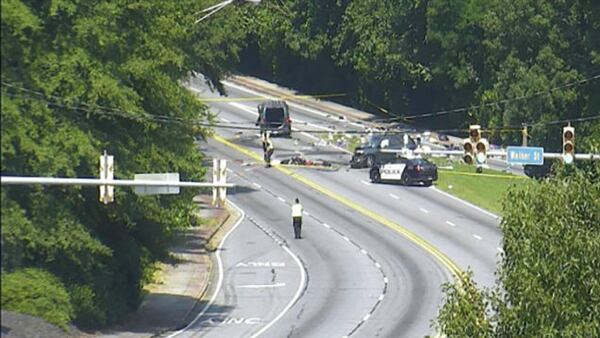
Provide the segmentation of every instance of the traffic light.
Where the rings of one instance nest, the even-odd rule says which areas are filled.
[[[100,156],[100,160],[99,171],[101,180],[114,180],[114,157],[107,155],[107,151],[104,151],[104,154]],[[109,203],[114,202],[114,185],[99,185],[99,200],[105,204]]]
[[[473,164],[475,160],[474,154],[476,147],[479,143],[481,137],[480,126],[478,125],[471,125],[469,128],[469,138],[464,139],[463,144],[464,154],[463,159],[465,163],[469,164]]]
[[[565,164],[570,164],[574,161],[575,133],[575,129],[569,125],[569,126],[563,128],[563,141],[562,154],[563,160]]]
[[[474,148],[472,143],[471,143],[469,138],[465,138],[463,142],[464,155],[463,158],[464,162],[469,165],[474,163]]]
[[[487,151],[489,147],[488,140],[484,138],[480,138],[476,145],[475,150],[476,148],[476,155],[475,157],[477,164],[485,164],[487,160]]]

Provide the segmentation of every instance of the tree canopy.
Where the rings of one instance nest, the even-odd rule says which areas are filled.
[[[86,1],[61,0],[49,1],[3,0],[1,6],[1,46],[2,86],[1,157],[2,175],[69,177],[98,177],[98,157],[104,149],[115,156],[115,177],[131,179],[135,173],[179,172],[184,180],[201,180],[206,170],[201,165],[202,158],[193,142],[193,137],[208,130],[189,121],[212,121],[211,115],[203,104],[182,85],[193,72],[202,73],[217,87],[219,79],[237,63],[237,53],[243,45],[244,25],[236,15],[213,17],[210,25],[194,25],[194,13],[210,5],[210,1]],[[72,309],[67,315],[83,325],[97,326],[113,322],[139,303],[142,286],[152,271],[153,263],[166,257],[168,244],[175,230],[188,225],[194,191],[185,188],[179,196],[159,197],[142,197],[133,194],[129,188],[116,188],[116,203],[106,206],[99,203],[97,189],[77,187],[2,187],[2,275],[30,267],[42,268],[46,273],[36,275],[37,281],[53,283],[56,276],[68,291]],[[20,308],[18,303],[5,302],[3,290],[3,309]]]
[[[477,123],[490,130],[488,135],[497,143],[518,144],[521,136],[517,129],[524,123],[530,126],[531,144],[541,145],[555,151],[560,147],[560,126],[567,123],[548,123],[598,115],[600,104],[597,93],[600,89],[600,2],[589,0],[543,2],[528,0],[511,1],[489,0],[462,0],[456,1],[426,0],[286,0],[252,9],[253,28],[248,46],[242,53],[242,70],[279,81],[311,93],[347,92],[346,102],[374,112],[389,111],[389,117],[428,129],[464,129],[469,123]],[[599,123],[595,120],[577,122],[578,136],[590,136]],[[445,111],[464,107],[461,111],[422,118],[417,116],[424,113]],[[581,149],[599,149],[586,142]]]
[[[479,290],[467,273],[461,283],[445,285],[445,301],[436,324],[441,332],[448,337],[597,337],[600,333],[600,264],[600,229],[597,224],[600,219],[600,165],[596,163],[585,170],[565,168],[554,178],[542,181],[530,181],[526,185],[515,186],[506,194],[501,228],[503,233],[503,256],[499,266],[497,286],[492,290]]]

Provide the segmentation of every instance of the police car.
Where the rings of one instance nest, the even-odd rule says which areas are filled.
[[[382,156],[377,158],[377,162],[370,170],[370,178],[373,183],[388,182],[398,182],[404,185],[408,185],[416,183],[421,183],[426,186],[430,186],[438,178],[437,171],[437,166],[426,160],[421,158],[415,158],[399,157],[395,155],[391,156]]]

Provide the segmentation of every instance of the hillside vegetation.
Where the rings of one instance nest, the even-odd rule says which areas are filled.
[[[345,102],[382,114],[388,118],[433,130],[463,130],[471,123],[481,124],[494,143],[520,144],[522,123],[530,124],[530,144],[543,146],[552,151],[560,150],[561,128],[567,122],[547,123],[597,115],[600,111],[600,20],[600,2],[592,0],[561,1],[505,0],[288,0],[268,2],[253,9],[251,19],[253,30],[241,58],[245,71],[281,82],[309,93],[346,93]],[[591,139],[600,140],[600,122],[596,121],[573,122],[577,129],[579,151],[592,149]],[[452,110],[463,107],[467,109],[425,117],[418,117],[424,113]],[[452,131],[458,135],[466,135],[458,131]]]
[[[213,3],[209,1],[40,1],[3,0],[1,5],[2,73],[1,169],[3,175],[70,177],[98,177],[98,158],[104,149],[115,156],[115,178],[132,179],[135,173],[179,172],[183,180],[201,180],[206,170],[201,165],[202,156],[193,145],[193,137],[208,130],[193,124],[190,120],[211,121],[210,113],[181,84],[193,71],[203,73],[215,83],[236,62],[244,27],[236,20],[237,14],[212,18],[212,25],[195,26],[193,13]],[[188,225],[194,191],[184,188],[179,196],[141,197],[133,194],[131,188],[116,188],[116,202],[107,206],[98,202],[98,188],[20,186],[2,187],[2,309],[41,315],[59,326],[73,320],[81,326],[96,327],[111,323],[139,305],[143,285],[151,274],[155,262],[163,258],[174,231]],[[222,14],[238,10],[232,7]]]

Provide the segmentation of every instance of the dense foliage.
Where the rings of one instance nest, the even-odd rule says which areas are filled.
[[[204,174],[200,156],[193,143],[193,136],[207,131],[190,123],[164,123],[157,120],[212,120],[205,108],[181,83],[193,72],[204,73],[214,84],[236,62],[244,25],[236,20],[238,15],[214,17],[210,25],[194,25],[194,13],[212,3],[208,1],[95,1],[56,0],[49,1],[1,0],[1,63],[2,69],[1,174],[62,177],[98,177],[98,157],[104,149],[115,156],[115,178],[130,178],[136,173],[179,172],[183,180],[200,180]],[[194,191],[184,188],[179,196],[157,197],[141,197],[133,194],[129,188],[116,188],[116,204],[105,205],[98,203],[98,188],[21,186],[2,189],[2,306],[5,307],[5,294],[21,280],[20,270],[30,267],[41,268],[48,272],[30,282],[57,284],[47,274],[55,275],[68,293],[68,302],[76,322],[85,326],[96,326],[111,323],[138,305],[142,287],[157,260],[165,258],[167,245],[175,229],[187,226]],[[39,289],[19,289],[19,299],[39,296]],[[16,311],[25,309],[17,304]]]
[[[68,293],[64,285],[54,275],[42,270],[32,268],[28,268],[15,272],[2,274],[1,279],[2,292],[1,297],[1,304],[2,308],[45,318],[48,322],[64,328],[73,317],[73,310]]]
[[[558,150],[560,143],[560,127],[565,124],[544,124],[548,122],[597,115],[600,111],[600,79],[582,83],[577,82],[600,74],[600,2],[592,0],[562,1],[438,0],[285,0],[267,3],[255,9],[251,16],[254,28],[242,58],[245,71],[276,80],[312,93],[347,93],[351,103],[375,112],[390,111],[389,117],[410,116],[462,107],[485,106],[427,118],[399,119],[429,129],[465,128],[467,124],[476,122],[493,131],[489,134],[495,142],[518,143],[521,136],[517,129],[524,123],[530,124],[531,143]],[[583,141],[580,148],[590,150],[587,136],[591,135],[594,125],[596,141],[600,138],[597,121],[575,124]]]
[[[600,331],[600,229],[600,164],[595,164],[585,171],[566,168],[554,178],[546,181],[530,181],[526,186],[516,186],[506,195],[502,223],[504,255],[499,267],[498,284],[495,290],[478,290],[467,274],[461,284],[447,285],[445,289],[446,299],[438,319],[440,331],[450,337],[599,337]]]

